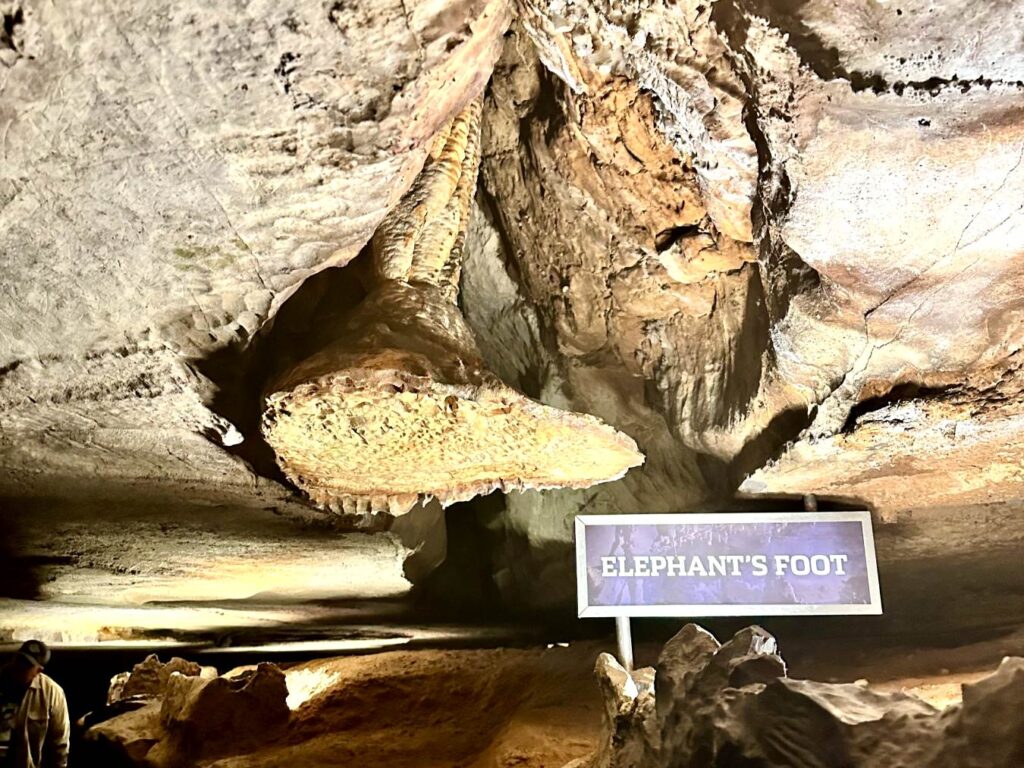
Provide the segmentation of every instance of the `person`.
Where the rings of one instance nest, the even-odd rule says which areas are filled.
[[[42,671],[50,659],[50,651],[41,640],[28,640],[0,670],[0,768],[67,768],[70,736],[70,724],[67,703],[63,689]]]

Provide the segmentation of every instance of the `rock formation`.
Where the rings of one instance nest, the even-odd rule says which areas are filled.
[[[421,499],[437,498],[444,506],[495,490],[583,487],[618,478],[643,460],[632,441],[589,416],[562,412],[529,400],[505,385],[486,368],[456,304],[466,232],[479,159],[480,101],[473,101],[437,136],[420,177],[382,224],[373,240],[373,285],[366,299],[341,320],[341,328],[328,346],[291,369],[270,387],[262,429],[284,472],[317,503],[339,512],[403,514]]]
[[[113,761],[128,759],[134,764],[160,768],[184,768],[226,754],[233,754],[250,750],[273,739],[289,719],[285,675],[273,664],[260,664],[254,668],[243,668],[222,676],[186,675],[174,670],[158,690],[152,690],[152,702],[140,709],[125,713],[92,727],[85,737]],[[163,671],[173,666],[183,666],[173,660],[164,666],[152,656],[145,664],[148,669]]]
[[[233,424],[209,407],[221,384],[208,379],[204,362],[228,349],[247,346],[306,278],[352,260],[417,176],[435,135],[486,83],[511,16],[507,0],[468,0],[407,10],[398,0],[356,4],[305,2],[283,6],[210,9],[160,1],[113,6],[97,17],[93,3],[75,2],[56,8],[30,0],[0,4],[4,21],[0,54],[0,124],[4,125],[0,185],[0,247],[6,272],[0,288],[0,396],[4,493],[52,494],[56,477],[75,494],[76,482],[170,488],[241,503],[253,499],[254,472],[224,449],[258,438],[258,430]],[[270,506],[285,498],[269,484]]]
[[[951,623],[1024,620],[1020,590],[1009,590],[1024,487],[1023,269],[1024,124],[1020,112],[1024,66],[1018,9],[1011,3],[730,0],[477,0],[322,2],[207,8],[184,2],[112,0],[101,15],[86,1],[3,0],[0,6],[0,490],[21,558],[46,572],[24,582],[0,616],[8,633],[33,623],[76,630],[28,599],[66,600],[69,573],[102,596],[132,591],[131,568],[166,590],[164,556],[126,563],[124,556],[36,519],[63,521],[74,508],[120,526],[128,542],[152,531],[151,516],[210,511],[202,537],[173,557],[175,578],[221,561],[219,521],[243,519],[301,551],[309,530],[265,524],[274,515],[317,524],[341,569],[373,561],[403,588],[402,557],[419,552],[406,574],[425,574],[443,558],[443,512],[434,504],[402,535],[388,517],[429,496],[446,504],[496,490],[537,488],[459,510],[486,532],[487,575],[510,603],[563,608],[571,596],[571,519],[578,513],[681,511],[804,492],[876,511],[883,578],[911,610],[936,605],[927,584],[947,579],[960,607],[940,614]],[[334,536],[330,528],[373,530],[376,544]],[[481,97],[479,145],[462,111]],[[134,612],[111,630],[119,637],[143,620]],[[960,569],[959,557],[1000,568]],[[239,597],[234,583],[214,597]]]
[[[155,699],[163,696],[167,689],[169,681],[172,675],[210,679],[217,677],[216,669],[211,667],[203,667],[197,663],[174,657],[165,663],[161,662],[156,654],[150,654],[144,661],[137,664],[130,671],[120,673],[112,679],[107,697],[107,704],[111,705],[130,698],[140,698]]]
[[[994,674],[963,688],[963,702],[941,710],[906,693],[879,693],[862,684],[830,684],[788,678],[773,637],[756,626],[741,631],[723,646],[697,625],[687,625],[665,646],[655,670],[648,668],[628,673],[609,655],[601,655],[595,669],[605,701],[605,739],[595,757],[570,764],[575,768],[696,768],[700,766],[753,766],[788,768],[1011,768],[1024,759],[1024,732],[1021,705],[1024,701],[1024,658],[1007,658]]]
[[[150,768],[177,763],[206,768],[270,768],[291,765],[313,768],[360,766],[367,768],[448,768],[458,765],[486,768],[496,766],[559,766],[590,751],[600,728],[595,714],[600,701],[589,685],[592,645],[571,648],[419,650],[320,659],[291,665],[285,671],[290,715],[282,730],[277,721],[280,705],[275,675],[268,676],[260,707],[254,706],[252,722],[237,723],[216,712],[208,727],[189,725],[190,740],[173,738],[161,715],[161,703],[117,716],[91,729],[77,758],[85,765]],[[209,700],[237,712],[236,699],[226,696]],[[259,715],[270,704],[275,716],[269,723]],[[220,680],[196,689],[205,697]],[[245,668],[225,674],[227,681],[236,678]],[[177,681],[184,690],[193,690],[187,682]]]

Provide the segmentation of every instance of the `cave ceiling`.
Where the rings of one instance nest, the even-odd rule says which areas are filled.
[[[444,558],[443,506],[505,489],[493,578],[509,596],[565,578],[564,550],[576,512],[678,511],[728,505],[730,499],[811,494],[875,511],[877,522],[907,527],[880,556],[894,559],[1005,547],[1024,493],[1024,36],[1017,2],[713,0],[399,0],[196,3],[0,0],[0,495],[11,523],[33,554],[95,578],[125,606],[173,595],[167,580],[189,581],[187,564],[124,564],[125,515],[148,534],[179,524],[153,551],[193,544],[227,586],[193,598],[250,597],[235,568],[247,555],[240,526],[249,518],[282,575],[274,593],[287,593],[331,556],[352,564],[352,595],[393,597]],[[402,478],[393,445],[408,444],[416,472]],[[43,595],[57,601],[78,589],[58,576]],[[563,600],[572,581],[535,602]],[[340,405],[354,388],[366,395],[358,406]],[[391,443],[359,444],[389,431]]]

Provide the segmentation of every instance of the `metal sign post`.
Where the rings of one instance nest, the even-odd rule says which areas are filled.
[[[628,616],[620,616],[615,618],[616,634],[619,658],[622,665],[627,672],[632,672],[634,661],[630,619]]]

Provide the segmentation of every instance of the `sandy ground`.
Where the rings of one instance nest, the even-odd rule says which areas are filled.
[[[558,768],[595,751],[602,734],[602,705],[592,671],[598,653],[612,650],[612,638],[544,648],[518,649],[406,649],[285,664],[292,716],[284,732],[255,752],[200,762],[202,768],[346,767],[365,768]],[[909,692],[940,708],[960,701],[962,684],[971,683],[994,671],[1005,654],[1024,655],[1024,632],[1016,630],[954,645],[935,642],[950,639],[933,635],[929,646],[919,637],[895,644],[892,638],[802,636],[779,642],[792,677],[845,683],[865,679],[877,690]],[[663,644],[644,641],[635,648],[638,665],[653,665]],[[246,654],[248,661],[258,659],[258,651]],[[218,660],[218,667],[230,659],[230,654]]]
[[[217,768],[269,768],[280,766],[388,768],[557,768],[594,751],[600,739],[602,706],[592,672],[597,653],[611,649],[607,643],[585,642],[542,650],[430,650],[387,652],[369,656],[328,659],[299,664],[287,670],[294,716],[283,739],[252,754],[210,763]],[[910,692],[940,708],[960,701],[960,686],[986,676],[998,666],[1005,639],[928,652],[897,647],[853,650],[833,643],[828,675],[815,677],[847,682],[866,677],[877,690]],[[793,677],[806,677],[825,666],[821,657],[795,646],[790,658]],[[639,663],[652,663],[661,645],[644,644],[636,649]]]
[[[295,709],[288,731],[281,742],[245,756],[223,759],[211,764],[219,768],[264,768],[279,766],[386,768],[558,768],[593,751],[599,737],[602,706],[590,671],[599,648],[591,644],[543,650],[476,650],[395,652],[311,662],[289,669],[290,689],[301,689],[309,698]]]

